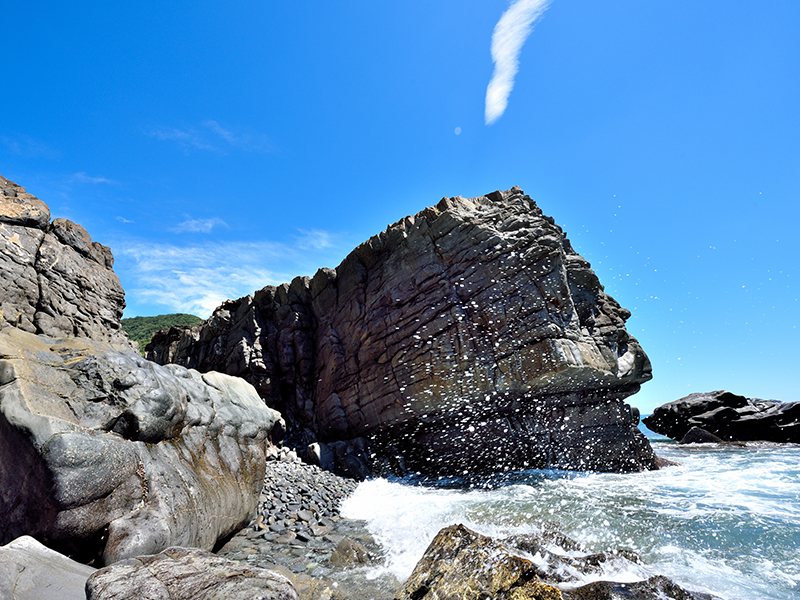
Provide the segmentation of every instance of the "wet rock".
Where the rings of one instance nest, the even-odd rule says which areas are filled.
[[[677,440],[682,440],[694,426],[726,441],[763,441],[783,443],[800,443],[800,402],[785,402],[748,398],[725,391],[716,391],[707,393],[696,393],[658,407],[652,414],[644,419],[645,425],[653,431]]]
[[[674,600],[713,600],[717,597],[708,594],[688,591],[682,588],[664,576],[657,576],[644,581],[629,583],[603,582],[595,582],[567,592],[563,592],[563,600],[663,600],[667,599]]]
[[[364,546],[356,541],[346,537],[341,540],[332,554],[330,560],[331,564],[338,566],[345,566],[364,565],[372,562],[374,558]]]
[[[210,553],[195,549],[172,547],[156,555],[142,556],[122,561],[98,571],[91,576],[86,583],[86,600],[92,600],[185,600],[301,600],[297,590],[287,578],[273,571],[234,562]]]
[[[559,590],[537,580],[533,562],[512,554],[491,538],[477,534],[462,525],[454,525],[441,530],[431,543],[409,578],[395,594],[396,600],[434,600],[442,598],[490,598],[498,600],[560,600],[562,596]]]
[[[132,350],[122,350],[106,343],[77,338],[57,339],[33,335],[13,327],[0,331],[0,540],[6,542],[23,534],[34,535],[52,547],[83,561],[96,560],[106,564],[135,555],[152,554],[177,543],[211,549],[218,540],[252,520],[264,480],[266,448],[271,430],[281,416],[265,406],[252,387],[243,380],[218,373],[202,374],[173,365],[166,367],[147,361]]]
[[[87,579],[96,569],[76,562],[48,548],[29,536],[22,536],[0,548],[0,598],[7,600],[85,600],[84,586]]]
[[[681,444],[693,444],[716,443],[723,443],[722,439],[707,431],[694,425],[679,442]]]
[[[336,468],[348,473],[379,472],[384,465],[428,473],[460,473],[467,464],[471,473],[535,467],[627,471],[656,468],[656,460],[646,439],[637,429],[638,415],[623,401],[652,376],[649,361],[636,340],[624,328],[630,313],[607,295],[588,262],[574,252],[563,231],[518,188],[474,198],[452,197],[402,220],[358,247],[335,270],[322,269],[312,278],[297,278],[290,284],[264,288],[247,297],[223,303],[206,323],[192,328],[173,328],[156,335],[147,350],[153,360],[239,375],[251,382],[265,401],[285,414],[296,443],[304,452],[309,443],[355,445],[355,440],[366,439],[364,451],[335,453]]]
[[[0,176],[0,311],[0,325],[10,325],[28,332],[58,337],[73,336],[105,341],[124,348],[134,348],[121,328],[120,320],[125,306],[124,294],[118,278],[113,271],[113,256],[110,249],[92,240],[84,228],[65,219],[57,219],[49,224],[50,212],[46,204],[16,184]]]

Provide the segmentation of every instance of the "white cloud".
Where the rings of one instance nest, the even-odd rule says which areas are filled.
[[[128,304],[133,310],[141,310],[146,305],[157,305],[171,312],[188,312],[205,318],[225,300],[242,297],[266,286],[289,282],[298,275],[312,275],[322,266],[335,267],[345,254],[329,240],[336,236],[326,235],[330,245],[313,246],[303,249],[297,245],[266,241],[256,242],[224,242],[187,246],[154,243],[141,240],[118,240],[113,242],[112,247],[117,258],[115,268],[124,285]],[[317,239],[326,239],[325,232],[316,231]]]
[[[235,132],[222,126],[216,120],[207,120],[203,122],[203,126],[210,130],[232,147],[238,148],[248,151],[267,151],[272,148],[266,136],[249,132]]]
[[[3,146],[9,152],[27,158],[43,158],[56,160],[61,157],[60,153],[44,143],[24,135],[15,135],[10,137],[6,136],[0,136],[0,146]]]
[[[191,147],[204,150],[217,150],[217,148],[200,137],[197,132],[191,129],[185,130],[174,128],[153,128],[145,133],[161,141],[173,141],[184,147]]]
[[[320,250],[334,247],[333,236],[327,231],[314,229],[316,230],[299,230],[301,234],[300,238],[298,240],[298,246],[303,249],[314,248]]]
[[[177,233],[182,233],[186,232],[195,233],[210,233],[215,226],[222,226],[227,227],[227,224],[221,219],[217,217],[207,219],[189,219],[180,223],[171,230]]]
[[[532,30],[534,22],[540,18],[552,0],[515,0],[502,16],[496,25],[492,36],[491,53],[495,68],[486,92],[485,113],[485,121],[487,125],[494,123],[504,112],[507,106],[509,95],[514,85],[514,79],[518,71],[521,48]]]
[[[104,177],[95,177],[89,176],[84,172],[78,172],[73,175],[71,181],[76,181],[82,183],[93,183],[91,184],[104,183],[112,184],[117,183]]]
[[[117,220],[123,223],[129,224],[127,223],[133,223],[133,221],[131,220],[129,220],[121,216],[117,216],[116,219]]]
[[[190,127],[183,129],[169,127],[165,128],[155,128],[145,131],[146,134],[161,141],[173,141],[187,149],[192,148],[224,153],[231,149],[237,149],[247,151],[270,151],[272,147],[267,137],[263,135],[251,132],[239,132],[223,126],[215,120],[207,120],[202,122],[201,127]]]

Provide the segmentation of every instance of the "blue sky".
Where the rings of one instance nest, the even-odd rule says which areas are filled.
[[[198,2],[141,2],[7,3],[3,17],[14,33],[3,49],[3,92],[0,96],[0,172],[49,203],[53,215],[82,223],[95,240],[112,247],[131,316],[183,311],[207,316],[220,300],[336,265],[357,243],[446,196],[474,196],[519,185],[566,230],[576,250],[589,260],[609,293],[634,313],[627,325],[651,357],[655,376],[631,402],[646,410],[694,391],[725,389],[756,397],[799,400],[798,361],[800,151],[800,2],[674,1],[669,2],[553,0],[521,48],[506,110],[487,126],[485,98],[493,72],[492,35],[508,1]]]

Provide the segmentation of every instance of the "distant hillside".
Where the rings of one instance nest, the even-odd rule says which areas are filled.
[[[139,317],[125,318],[121,320],[121,326],[131,340],[138,342],[141,354],[144,355],[144,350],[146,346],[150,341],[154,332],[176,325],[194,325],[204,320],[194,315],[178,313],[173,314],[145,317]]]

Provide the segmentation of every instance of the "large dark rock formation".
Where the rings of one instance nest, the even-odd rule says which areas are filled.
[[[785,402],[748,398],[725,391],[716,391],[707,393],[696,393],[656,408],[652,414],[644,419],[644,423],[651,430],[676,440],[682,440],[695,426],[726,441],[760,441],[800,443],[800,402]]]
[[[622,471],[656,468],[652,449],[637,428],[638,414],[622,401],[652,376],[649,360],[623,324],[631,314],[605,293],[589,263],[573,251],[562,230],[519,188],[475,198],[450,198],[400,221],[356,248],[335,270],[322,269],[312,278],[303,278],[221,305],[204,325],[158,333],[148,348],[148,357],[163,364],[173,362],[203,371],[214,369],[246,378],[269,405],[281,411],[294,431],[304,432],[303,443],[357,440],[343,448],[371,448],[384,455],[402,455],[410,469],[427,472],[493,471],[506,468],[549,467]]]
[[[93,241],[84,228],[65,219],[56,219],[50,224],[50,212],[46,204],[16,184],[0,176],[0,306],[0,323],[7,323],[29,332],[56,337],[73,336],[105,341],[124,346],[131,345],[119,324],[125,304],[124,294],[118,278],[113,271],[113,256],[109,248]]]

